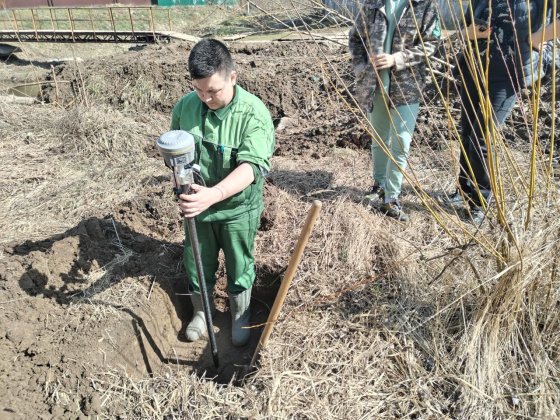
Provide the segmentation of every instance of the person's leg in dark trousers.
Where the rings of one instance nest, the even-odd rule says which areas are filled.
[[[461,148],[459,162],[459,175],[458,180],[460,189],[468,200],[471,196],[471,184],[470,180],[472,177],[469,168],[469,157],[471,154],[471,135],[473,131],[474,123],[476,116],[476,108],[479,101],[478,93],[474,84],[473,80],[465,74],[465,82],[460,92],[461,98]]]
[[[484,207],[487,203],[491,196],[491,188],[488,167],[488,150],[484,135],[486,131],[482,103],[483,99],[477,89],[473,80],[468,77],[461,93],[461,98],[463,107],[461,120],[462,128],[462,142],[465,154],[461,153],[460,164],[459,185],[470,201],[471,206]],[[495,128],[501,127],[513,109],[516,98],[516,92],[511,81],[507,79],[503,80],[492,80],[488,85],[488,95],[493,111],[493,117]],[[471,175],[471,169],[474,179]]]

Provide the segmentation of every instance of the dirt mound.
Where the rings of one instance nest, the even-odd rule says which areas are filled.
[[[94,101],[104,102],[118,109],[131,109],[137,112],[154,110],[169,112],[180,97],[191,90],[190,78],[186,66],[187,59],[191,48],[191,44],[178,42],[165,45],[155,45],[147,46],[141,50],[97,60],[91,60],[79,65],[68,65],[58,66],[55,71],[58,81],[66,81],[71,83],[60,83],[57,91],[50,85],[45,88],[45,97],[47,101],[67,103],[87,98]],[[315,95],[319,104],[325,89],[321,69],[309,67],[309,57],[319,57],[322,47],[333,57],[342,51],[329,51],[328,47],[312,46],[297,43],[281,44],[274,44],[235,46],[231,48],[238,71],[240,84],[261,98],[269,107],[274,118],[278,119],[284,116],[297,114],[303,109],[309,108],[308,95]]]
[[[335,145],[343,145],[349,140],[357,141],[364,132],[357,127],[357,120],[341,101],[335,90],[345,91],[344,84],[348,85],[350,68],[343,48],[325,44],[316,44],[301,42],[236,45],[231,47],[237,67],[239,84],[262,99],[270,111],[277,126],[277,154],[323,156]],[[72,64],[56,67],[56,77],[59,82],[57,90],[52,84],[45,87],[44,95],[47,101],[69,104],[77,101],[81,103],[101,103],[127,113],[139,114],[158,111],[170,114],[172,108],[179,98],[191,89],[186,63],[191,45],[186,43],[173,43],[168,45],[147,46],[142,50],[96,60],[89,60],[79,65]]]

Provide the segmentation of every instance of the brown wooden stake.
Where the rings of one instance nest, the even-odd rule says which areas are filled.
[[[278,318],[290,286],[300,262],[304,250],[321,209],[322,205],[321,201],[315,200],[312,204],[303,228],[283,279],[264,329],[254,353],[248,370],[251,370],[260,352],[265,346],[270,336],[274,326]]]
[[[153,31],[153,29],[152,24],[153,26],[152,18],[151,7],[147,8],[147,10],[148,16],[147,14],[148,25],[148,31]]]
[[[95,33],[95,28],[92,13],[91,9],[92,8],[88,9],[88,12],[90,20],[91,28],[95,37],[96,34]]]
[[[80,67],[76,58],[75,51],[73,47],[72,50],[73,55],[74,59],[74,62],[76,66],[81,84],[82,94],[82,96],[85,102],[87,108],[89,108],[89,102],[87,94],[87,92],[85,84]]]
[[[113,14],[113,9],[110,7],[108,8],[112,27],[113,32],[116,33],[116,29],[115,22]]]
[[[167,11],[168,23],[169,31],[170,31],[174,30],[172,28],[172,23],[171,18],[170,9],[169,7]]]

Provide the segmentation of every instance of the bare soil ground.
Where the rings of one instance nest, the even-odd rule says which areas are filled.
[[[362,207],[360,199],[370,183],[369,140],[346,88],[352,84],[346,49],[330,42],[232,43],[241,85],[264,100],[275,118],[277,145],[265,194],[267,203],[256,245],[258,277],[252,304],[254,328],[250,344],[239,350],[229,344],[229,313],[222,267],[214,297],[219,310],[215,319],[221,368],[213,368],[207,341],[187,344],[182,335],[191,313],[181,261],[183,234],[164,165],[153,146],[157,136],[167,130],[171,107],[190,87],[185,67],[190,44],[175,42],[108,53],[45,70],[44,105],[0,105],[2,145],[1,198],[0,287],[0,387],[0,418],[261,418],[284,417],[313,418],[451,418],[557,414],[558,397],[539,408],[515,379],[497,409],[493,402],[472,407],[464,383],[462,336],[484,291],[478,283],[492,278],[497,266],[485,248],[471,247],[473,235],[494,240],[494,223],[479,231],[462,222],[454,211],[439,207],[435,215],[413,191],[421,184],[432,198],[453,188],[457,148],[447,148],[448,125],[437,99],[427,105],[420,118],[403,197],[414,223],[406,226]],[[233,380],[250,360],[307,210],[312,199],[323,199],[325,207],[272,338],[259,360],[258,370],[241,384]],[[543,350],[557,367],[557,319],[546,323],[550,347]],[[544,371],[541,385],[553,392],[554,369]],[[518,149],[512,151],[513,160],[523,156],[528,146],[516,135]],[[555,231],[542,230],[542,240],[554,244]],[[6,75],[13,63],[0,63]],[[44,58],[27,59],[36,67]],[[559,279],[551,277],[553,288]]]

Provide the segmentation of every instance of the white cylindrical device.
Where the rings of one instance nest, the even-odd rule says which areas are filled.
[[[191,164],[195,159],[195,138],[191,133],[181,130],[173,130],[162,134],[156,143],[160,153],[164,159],[167,165],[174,168]]]

